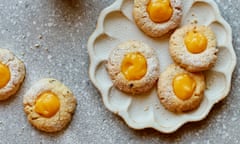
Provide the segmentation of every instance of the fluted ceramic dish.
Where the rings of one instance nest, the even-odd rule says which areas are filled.
[[[147,94],[134,96],[123,93],[115,88],[105,68],[105,65],[111,50],[120,43],[129,40],[138,40],[143,42],[156,49],[160,62],[160,68],[162,72],[168,65],[172,63],[172,60],[168,52],[168,47],[169,35],[161,38],[151,38],[144,34],[135,24],[132,13],[133,5],[133,0],[118,0],[107,8],[102,11],[99,17],[97,27],[93,34],[90,37],[88,43],[88,48],[90,59],[89,75],[93,83],[100,92],[102,96],[104,104],[108,109],[122,117],[129,126],[135,129],[152,128],[165,133],[170,133],[175,131],[185,123],[194,121],[198,121],[206,117],[213,105],[227,96],[230,90],[232,73],[236,64],[236,58],[234,50],[232,46],[232,34],[230,26],[221,16],[216,3],[212,0],[183,0],[183,17],[181,25],[185,25],[192,22],[202,25],[210,26],[215,33],[217,38],[217,46],[219,50],[217,64],[210,70],[205,72],[207,87],[205,91],[205,96],[199,108],[190,112],[182,114],[177,114],[167,111],[160,103],[156,92],[156,88]]]

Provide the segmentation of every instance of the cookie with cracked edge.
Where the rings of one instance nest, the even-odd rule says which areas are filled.
[[[10,51],[9,50],[0,48],[0,74],[1,78],[0,83],[0,100],[5,100],[16,93],[19,89],[25,77],[25,68],[24,63],[20,60]]]
[[[23,100],[24,110],[30,123],[35,127],[40,130],[47,132],[56,132],[61,130],[67,126],[70,122],[74,113],[77,103],[76,99],[72,92],[63,84],[57,80],[56,79],[48,78],[44,78],[46,79],[42,79],[33,85],[24,96]]]
[[[157,57],[156,52],[153,48],[151,48],[146,44],[142,42],[134,40],[130,40],[120,44],[114,49],[111,52],[108,59],[106,66],[107,71],[109,75],[113,82],[113,85],[120,90],[127,93],[134,94],[139,94],[144,93],[150,90],[156,83],[158,78],[159,72],[159,61]],[[121,70],[122,63],[125,56],[130,53],[138,53],[142,55],[146,61],[147,68],[146,69],[146,73],[142,78],[135,80],[128,80]]]

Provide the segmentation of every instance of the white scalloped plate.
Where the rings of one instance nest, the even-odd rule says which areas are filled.
[[[90,65],[89,74],[92,81],[101,94],[105,105],[109,110],[121,116],[129,126],[135,129],[152,128],[165,133],[170,133],[175,131],[185,123],[192,121],[198,121],[206,117],[213,105],[226,97],[230,89],[232,73],[236,64],[236,57],[232,45],[232,35],[230,26],[221,16],[216,3],[212,0],[183,0],[184,7],[183,10],[183,17],[181,25],[184,25],[196,21],[200,24],[210,26],[216,34],[219,51],[218,56],[218,60],[215,66],[210,70],[206,72],[207,89],[205,91],[205,97],[199,108],[191,112],[183,114],[175,114],[170,112],[163,108],[158,99],[156,89],[153,90],[147,94],[138,96],[131,96],[121,92],[113,87],[112,82],[107,73],[105,67],[105,63],[108,58],[110,51],[117,45],[122,42],[129,40],[137,40],[145,42],[150,46],[156,49],[159,57],[161,71],[165,69],[168,65],[172,63],[172,60],[168,52],[168,44],[169,36],[155,39],[149,37],[139,30],[135,24],[132,16],[133,0],[117,0],[115,3],[102,11],[99,17],[97,27],[95,31],[90,37],[88,43],[88,49],[90,57]]]

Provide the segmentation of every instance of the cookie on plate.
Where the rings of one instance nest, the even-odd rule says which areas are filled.
[[[24,79],[25,75],[25,68],[24,63],[20,60],[11,52],[9,50],[0,48],[0,100],[5,100],[9,98],[11,96],[15,94],[18,90]]]
[[[180,24],[182,17],[182,1],[180,0],[134,0],[133,16],[136,23],[139,28],[146,34],[152,37],[160,37],[165,34],[176,28]]]
[[[183,27],[178,29],[172,34],[171,39],[170,37],[169,48],[170,54],[175,62],[186,69],[187,70],[191,72],[195,72],[207,70],[211,68],[215,63],[217,59],[217,51],[218,53],[216,38],[214,33],[210,28],[206,26],[194,25],[187,25]]]
[[[149,47],[149,46],[142,42],[133,40],[129,40],[131,41],[128,41],[118,45],[110,54],[106,67],[115,87],[124,92],[134,94],[139,94],[144,93],[150,90],[155,84],[158,78],[159,72],[159,63],[155,50]]]
[[[191,73],[178,66],[179,65],[171,64],[165,71],[161,73],[158,82],[158,94],[160,101],[166,109],[167,109],[172,112],[179,113],[190,111],[196,109],[200,104],[202,100],[204,95],[205,85],[205,79],[203,73],[199,72],[200,73]]]
[[[23,102],[24,106],[24,111],[26,112],[29,122],[38,129],[47,132],[56,132],[62,130],[71,120],[76,107],[77,102],[76,99],[71,91],[64,85],[60,82],[54,79],[50,78],[46,78],[39,81],[31,87],[27,93],[24,96]]]

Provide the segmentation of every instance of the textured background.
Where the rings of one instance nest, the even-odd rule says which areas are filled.
[[[189,123],[180,128],[178,131],[172,134],[162,134],[152,129],[138,130],[134,130],[128,127],[121,118],[108,111],[103,105],[100,95],[91,83],[88,77],[88,68],[89,62],[87,50],[87,42],[88,38],[95,28],[97,19],[101,10],[115,1],[113,0],[0,0],[0,47],[7,48],[14,52],[19,58],[23,60],[26,66],[27,72],[26,78],[20,91],[10,99],[4,102],[0,102],[0,144],[4,144],[47,143],[67,144],[80,143],[93,143],[103,144],[107,143],[132,144],[146,143],[150,144],[161,143],[220,143],[240,143],[240,139],[239,135],[240,131],[240,91],[239,63],[237,66],[233,75],[232,89],[227,98],[214,106],[207,118],[199,122]],[[29,124],[23,111],[22,101],[23,95],[31,85],[43,77],[52,77],[61,81],[72,89],[78,100],[78,104],[76,112],[71,123],[67,129],[61,132],[53,134],[49,134],[38,131]],[[233,30],[233,44],[238,57],[240,54],[240,14],[240,4],[238,0],[216,0],[223,16],[231,26]]]

